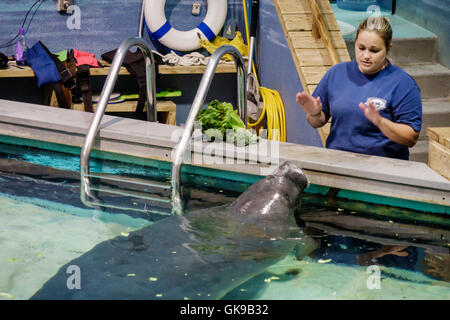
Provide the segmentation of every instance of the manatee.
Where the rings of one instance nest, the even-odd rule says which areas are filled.
[[[272,174],[252,185],[229,205],[189,212],[182,216],[173,216],[160,220],[149,226],[130,233],[127,237],[120,236],[98,244],[94,248],[63,266],[30,299],[220,299],[228,292],[258,274],[290,253],[303,235],[301,230],[295,223],[294,212],[301,194],[308,184],[307,179],[300,168],[290,162],[285,162]],[[72,266],[79,267],[79,288],[69,285]]]

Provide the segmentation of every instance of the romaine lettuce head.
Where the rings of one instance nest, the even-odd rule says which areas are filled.
[[[237,133],[239,132],[238,136],[243,138],[239,140],[244,140],[246,145],[251,142],[257,141],[256,134],[255,137],[251,137],[252,134],[248,132],[244,133],[243,131],[247,131],[244,123],[231,103],[224,102],[220,102],[217,100],[213,100],[208,104],[208,108],[201,110],[195,120],[201,122],[202,128],[202,132],[208,136],[208,133],[215,132],[214,137],[217,137],[216,129],[221,132],[223,141],[227,139],[227,130],[232,130]]]

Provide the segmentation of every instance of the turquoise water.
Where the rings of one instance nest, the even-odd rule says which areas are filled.
[[[390,10],[381,9],[379,13],[381,15],[389,18],[393,29],[393,38],[396,39],[421,38],[436,38],[435,34],[397,15],[392,15]],[[373,12],[344,10],[338,7],[337,4],[331,4],[332,8],[337,20],[352,25],[355,31],[347,34],[344,31],[344,39],[355,39],[356,30],[361,22],[366,18],[374,14]]]
[[[64,264],[93,248],[96,244],[150,224],[149,220],[132,218],[126,215],[112,215],[89,209],[83,209],[72,206],[33,198],[12,196],[8,194],[0,194],[0,241],[2,248],[0,252],[0,300],[19,299],[29,299],[60,267]]]
[[[304,204],[296,214],[300,231],[304,234],[289,254],[249,280],[235,285],[223,298],[240,300],[255,299],[450,299],[450,282],[449,229],[444,227],[410,224],[392,219],[375,220],[357,212],[314,207]],[[31,149],[9,146],[0,149],[0,261],[0,299],[28,299],[64,265],[88,252],[98,244],[118,236],[126,237],[129,233],[153,225],[155,217],[142,214],[86,208],[79,200],[78,158],[56,153],[42,152]],[[237,195],[221,190],[193,189],[188,204],[189,211],[231,203]],[[92,165],[96,168],[110,172],[144,175],[151,169],[101,161]],[[127,199],[114,199],[118,201],[130,201]]]

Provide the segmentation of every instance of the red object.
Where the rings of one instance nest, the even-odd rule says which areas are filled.
[[[87,52],[80,51],[75,49],[73,49],[74,56],[77,62],[76,66],[85,65],[87,65],[95,67],[100,67],[100,66],[97,59],[96,59],[94,54]]]

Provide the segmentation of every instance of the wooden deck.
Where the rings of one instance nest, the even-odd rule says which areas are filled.
[[[433,127],[431,128],[427,128],[427,135],[429,138],[429,150],[428,165],[433,169],[450,181],[450,127]]]
[[[203,74],[206,66],[181,66],[159,65],[158,68],[158,72],[161,74]],[[15,77],[15,78],[26,77],[35,77],[33,70],[27,66],[21,66],[19,67],[15,65],[11,65],[6,69],[0,70],[0,78]],[[108,75],[111,65],[104,61],[100,61],[105,68],[90,68],[90,72],[91,76],[104,76]],[[216,73],[235,73],[236,69],[235,65],[232,61],[228,63],[222,63],[217,66]],[[129,73],[125,67],[121,67],[118,75],[129,75]]]
[[[157,104],[158,120],[163,123],[172,125],[176,125],[176,104],[171,101],[165,100],[158,101]],[[203,74],[205,70],[206,66],[202,65],[196,66],[182,66],[158,65],[158,72],[161,74],[171,75],[186,74]],[[35,77],[33,70],[28,66],[18,66],[10,61],[9,68],[0,70],[0,78],[26,78]],[[119,104],[111,104],[107,105],[106,112],[135,112],[137,101],[127,101]],[[111,65],[102,59],[101,64],[105,67],[101,68],[90,68],[90,76],[107,76],[110,70]],[[236,65],[232,62],[221,63],[217,65],[216,73],[236,73]],[[54,92],[49,92],[48,105],[57,107],[58,105]],[[72,110],[84,111],[84,108],[82,104],[72,104]],[[125,67],[121,67],[118,75],[130,75],[130,74]],[[96,108],[96,104],[93,104],[94,112]]]

